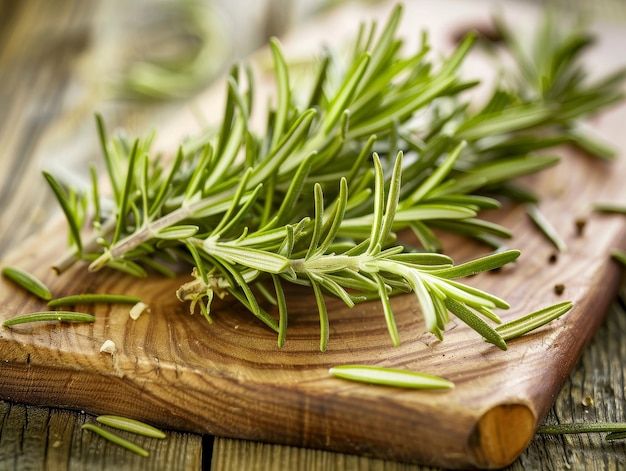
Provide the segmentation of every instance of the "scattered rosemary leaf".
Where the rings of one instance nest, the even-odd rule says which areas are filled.
[[[615,433],[626,433],[626,423],[614,423],[598,422],[596,423],[573,423],[549,425],[540,427],[536,432],[540,434],[567,434],[590,433],[606,432]]]
[[[593,210],[599,212],[626,214],[626,205],[615,204],[609,203],[597,203],[593,205]]]
[[[33,275],[17,267],[4,267],[2,270],[2,275],[11,280],[30,293],[42,299],[47,301],[52,298],[51,292],[47,286]]]
[[[526,205],[527,212],[532,220],[540,230],[557,249],[561,252],[566,251],[567,247],[564,241],[550,222],[540,210],[536,204],[530,203]]]
[[[84,424],[80,429],[92,431],[111,442],[129,450],[130,451],[144,457],[149,457],[149,452],[142,447],[119,436],[101,428],[93,424]]]
[[[88,294],[72,295],[53,299],[48,302],[48,307],[55,307],[82,304],[97,304],[95,303],[111,304],[115,303],[130,304],[136,303],[141,301],[140,297],[116,294]]]
[[[540,327],[561,316],[570,310],[574,304],[570,301],[566,301],[534,312],[499,326],[495,330],[506,340],[510,340],[519,337],[524,334]]]
[[[78,312],[64,311],[43,311],[41,312],[35,312],[22,315],[7,319],[3,322],[3,326],[10,326],[27,323],[47,321],[68,322],[94,322],[96,317],[91,314]]]
[[[134,419],[112,415],[100,415],[95,419],[100,423],[122,430],[149,437],[163,439],[167,436],[164,432],[152,426],[140,421]]]
[[[622,439],[626,438],[626,431],[622,431],[620,432],[612,432],[608,433],[605,437],[606,440],[613,440]]]
[[[453,389],[455,384],[450,381],[440,377],[428,374],[390,368],[369,366],[365,365],[342,365],[330,368],[329,373],[336,377],[353,381],[403,388],[422,389]]]

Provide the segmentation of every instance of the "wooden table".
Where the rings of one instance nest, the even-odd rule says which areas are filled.
[[[183,105],[179,102],[143,103],[113,99],[102,87],[109,51],[101,41],[103,15],[115,11],[110,2],[67,0],[52,2],[41,0],[16,1],[0,0],[0,207],[0,256],[19,244],[25,237],[42,227],[56,210],[40,177],[40,168],[82,162],[96,137],[91,117],[94,110],[103,111],[110,126],[115,124],[139,130],[166,121],[169,114]],[[0,469],[188,469],[240,470],[245,469],[318,469],[425,470],[431,468],[327,452],[175,432],[169,432],[167,440],[162,442],[146,439],[143,444],[151,450],[151,459],[143,459],[111,445],[91,434],[82,432],[79,427],[89,418],[84,412],[38,407],[10,402],[0,402]],[[626,327],[625,289],[624,295],[614,303],[605,322],[567,381],[547,418],[547,423],[581,421],[624,421],[624,363],[626,359],[626,345],[622,340]],[[598,435],[583,434],[563,437],[537,436],[523,455],[507,469],[619,469],[626,466],[625,442],[607,443]],[[609,1],[599,3],[611,7]]]

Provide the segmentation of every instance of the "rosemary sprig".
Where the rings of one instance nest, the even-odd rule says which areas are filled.
[[[153,135],[131,141],[117,135],[110,139],[99,117],[98,128],[112,194],[107,197],[95,191],[76,196],[74,204],[68,204],[68,194],[50,174],[46,176],[68,219],[75,247],[56,267],[60,273],[78,259],[88,260],[90,271],[107,267],[144,277],[148,268],[171,274],[172,263],[193,263],[193,280],[183,284],[176,294],[209,319],[213,298],[231,295],[279,335],[279,346],[284,342],[288,315],[283,286],[292,282],[312,289],[320,316],[321,350],[326,348],[329,330],[324,296],[336,296],[349,306],[370,299],[380,299],[393,344],[399,341],[388,296],[412,290],[419,301],[427,330],[441,338],[451,312],[501,348],[507,348],[503,337],[486,321],[500,322],[495,310],[509,307],[504,301],[453,279],[499,267],[516,259],[519,251],[498,252],[457,268],[449,258],[436,252],[441,246],[434,229],[460,233],[497,246],[496,238],[511,236],[506,229],[479,219],[481,209],[500,207],[500,198],[518,194],[531,201],[534,197],[513,187],[513,179],[557,164],[558,158],[533,153],[575,139],[571,131],[577,119],[619,99],[620,74],[588,86],[578,71],[577,54],[568,55],[558,35],[550,35],[551,44],[539,54],[560,66],[542,71],[550,86],[537,94],[536,75],[511,39],[507,48],[519,62],[524,80],[518,89],[498,83],[488,103],[477,109],[463,93],[478,83],[463,80],[459,71],[476,38],[470,33],[446,59],[433,61],[425,34],[417,51],[405,56],[396,32],[403,10],[398,6],[377,38],[374,23],[368,33],[360,35],[346,57],[326,50],[308,84],[295,80],[277,40],[270,43],[276,79],[275,105],[269,107],[265,129],[259,132],[250,127],[255,79],[249,70],[235,65],[227,79],[227,100],[220,125],[182,143],[171,162],[150,158]],[[258,292],[277,294],[279,320],[263,309],[257,300]],[[86,220],[83,209],[88,202],[94,213],[91,239],[81,241],[76,233]],[[400,240],[403,229],[412,230],[425,249],[415,251]],[[584,42],[580,33],[570,33],[563,43]]]

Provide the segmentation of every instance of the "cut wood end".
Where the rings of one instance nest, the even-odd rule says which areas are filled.
[[[469,439],[469,446],[471,454],[475,457],[475,463],[477,467],[485,469],[499,469],[510,464],[526,449],[534,434],[536,427],[536,416],[526,404],[501,404],[487,411],[478,421]]]

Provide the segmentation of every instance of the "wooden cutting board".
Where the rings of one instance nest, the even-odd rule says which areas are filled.
[[[391,346],[379,304],[369,302],[350,309],[329,298],[330,340],[327,352],[319,353],[319,325],[313,298],[307,291],[295,288],[289,293],[290,313],[287,343],[278,350],[275,335],[229,299],[216,303],[211,326],[199,315],[189,315],[188,306],[177,301],[173,292],[187,277],[169,281],[155,277],[139,280],[108,271],[89,275],[81,263],[59,277],[49,268],[65,248],[66,230],[60,218],[15,250],[1,264],[19,266],[41,277],[56,296],[88,292],[114,292],[141,296],[151,309],[136,320],[129,318],[128,307],[100,306],[92,309],[98,319],[91,325],[32,324],[0,329],[0,399],[136,417],[162,427],[305,447],[321,448],[394,460],[461,468],[506,466],[524,450],[551,405],[561,385],[601,321],[619,286],[622,270],[609,256],[611,248],[624,248],[624,218],[591,213],[589,204],[599,201],[626,202],[626,161],[600,162],[562,148],[563,163],[525,181],[543,197],[541,210],[559,229],[569,248],[552,261],[555,251],[528,220],[522,208],[510,208],[487,215],[516,234],[509,246],[523,250],[518,262],[495,273],[482,274],[466,281],[506,299],[513,308],[500,314],[506,320],[567,299],[576,304],[566,316],[536,332],[509,343],[509,351],[499,351],[461,323],[452,322],[441,343],[425,331],[414,295],[399,296],[392,300],[402,342],[400,348]],[[413,391],[353,383],[329,377],[328,367],[348,363],[381,365],[437,374],[455,382],[456,389],[443,392]],[[465,20],[486,19],[487,4],[460,2],[453,8],[415,2],[406,6],[403,30],[417,38],[418,29],[428,25],[442,45]],[[284,41],[288,51],[316,50],[329,31],[354,32],[360,18],[383,18],[393,5],[389,4],[365,9],[343,8]],[[21,313],[44,309],[44,305],[2,278],[0,282],[0,321]],[[622,123],[626,122],[626,106],[605,113],[593,125],[621,149],[626,146]],[[626,44],[626,35],[604,27],[601,42],[589,62],[602,65]],[[446,250],[458,263],[481,254],[477,246],[452,237],[446,239]],[[174,147],[180,129],[189,130],[183,113],[163,134],[163,145]],[[99,352],[104,340],[113,340],[118,348],[113,355]],[[582,235],[576,231],[576,220],[587,220]],[[219,92],[210,90],[201,100],[208,102]],[[566,287],[560,296],[554,291],[557,283]]]

